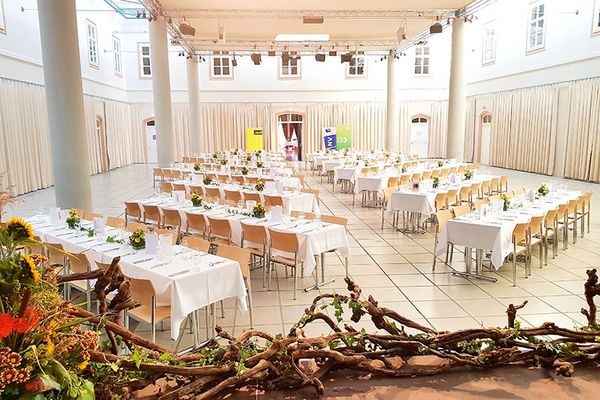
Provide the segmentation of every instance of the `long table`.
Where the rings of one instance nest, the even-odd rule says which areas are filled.
[[[197,310],[228,298],[238,298],[241,311],[246,312],[247,308],[245,283],[238,262],[180,246],[173,246],[170,255],[150,255],[144,250],[134,250],[128,244],[109,243],[105,241],[108,236],[126,239],[131,233],[106,226],[102,236],[88,237],[87,232],[76,229],[70,229],[63,223],[52,223],[47,216],[28,218],[35,230],[35,234],[45,242],[63,245],[65,251],[76,254],[84,253],[90,261],[109,263],[116,257],[121,256],[119,264],[123,273],[127,276],[136,279],[142,279],[151,281],[156,292],[158,306],[171,306],[171,339],[177,339],[181,325],[187,316]],[[88,221],[82,221],[83,226],[91,227],[92,223]]]

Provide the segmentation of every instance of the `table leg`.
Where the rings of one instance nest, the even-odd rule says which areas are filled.
[[[315,268],[315,272],[316,284],[308,287],[304,289],[305,293],[319,288],[330,283],[335,282],[335,279],[332,279],[325,281],[325,253],[321,253],[320,259],[321,275],[321,281],[319,284],[318,275],[318,271],[319,267],[318,262]]]
[[[465,277],[479,279],[492,282],[497,282],[497,279],[495,278],[482,275],[483,265],[483,249],[476,249],[476,269],[475,274],[471,273],[472,265],[471,248],[465,248],[466,262],[466,272],[456,271],[452,271],[452,275],[457,275]]]

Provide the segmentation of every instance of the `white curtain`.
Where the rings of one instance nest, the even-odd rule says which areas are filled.
[[[190,140],[190,135],[191,135],[189,123],[189,107],[187,103],[177,103],[172,105],[173,125],[173,133],[175,137],[175,155],[177,160],[181,160],[183,156],[191,155]]]
[[[88,146],[89,161],[91,174],[96,174],[102,171],[101,151],[100,140],[97,133],[96,126],[96,119],[97,115],[96,110],[96,105],[97,99],[91,96],[86,95],[84,98],[84,116],[86,127],[86,131]]]
[[[466,118],[464,142],[464,160],[468,162],[479,162],[479,147],[480,147],[478,130],[477,103],[476,98],[472,97],[468,97],[466,103]]]
[[[0,174],[4,173],[8,176],[6,181],[14,194],[20,194],[47,187],[52,185],[52,172],[48,126],[47,109],[44,88],[36,85],[4,79],[0,79]]]
[[[448,104],[444,100],[443,102],[435,102],[431,103],[431,118],[429,124],[428,153],[428,157],[446,157],[447,129],[447,112]]]
[[[596,182],[600,182],[600,79],[593,79],[574,83],[569,86],[569,104],[565,169],[565,177]]]
[[[409,153],[410,151],[411,120],[409,114],[409,102],[400,102],[399,107],[399,125],[400,123],[399,132],[400,137],[399,142],[399,150],[404,153]]]
[[[558,112],[558,85],[552,85],[508,91],[494,94],[492,98],[492,114],[494,119],[491,130],[490,165],[549,175],[553,173],[556,143]]]
[[[108,155],[111,169],[128,165],[138,162],[142,162],[144,158],[139,156],[146,151],[143,147],[143,130],[134,128],[135,125],[141,125],[141,121],[134,121],[131,104],[109,100],[105,100],[104,104],[106,127]]]

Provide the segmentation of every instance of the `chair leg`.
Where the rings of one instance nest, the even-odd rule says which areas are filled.
[[[249,313],[250,323],[250,327],[253,328],[253,303],[252,296],[251,283],[251,279],[249,276],[246,280],[247,287],[248,303]]]
[[[297,294],[297,277],[298,273],[297,269],[297,265],[295,266],[294,267],[294,290],[294,295],[293,299],[296,300]],[[318,269],[318,266],[317,267]]]
[[[224,305],[224,304],[223,300],[220,301],[221,311],[221,317],[224,318],[225,318]]]
[[[512,256],[513,260],[513,287],[517,286],[516,285],[516,276],[517,272],[516,257],[516,246],[514,246],[514,251]]]

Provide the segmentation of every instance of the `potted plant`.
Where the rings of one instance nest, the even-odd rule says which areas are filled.
[[[469,180],[472,179],[473,175],[472,171],[468,170],[467,170],[464,175],[465,180]]]
[[[439,186],[439,177],[435,176],[437,177],[433,177],[433,185],[432,183],[433,188],[438,188]]]
[[[241,174],[245,176],[246,175],[247,175],[249,171],[247,167],[245,166],[244,165],[241,169]]]
[[[264,189],[265,185],[263,180],[261,179],[257,179],[255,186],[255,189],[260,192],[262,192]]]
[[[145,233],[143,229],[142,228],[138,228],[130,235],[129,240],[130,245],[135,249],[138,250],[145,248]]]
[[[545,196],[549,193],[549,189],[547,185],[545,184],[540,184],[542,185],[538,188],[537,193],[541,196]]]
[[[246,157],[246,161],[248,161],[248,162],[252,160],[252,156],[251,155],[247,155]]]
[[[437,161],[437,163],[438,167],[442,167],[444,164],[443,159],[442,161],[441,159]]]
[[[206,175],[203,180],[203,184],[206,185],[210,185],[212,182],[212,178],[208,175]]]
[[[264,218],[265,216],[265,211],[264,207],[262,203],[256,203],[256,204],[253,208],[251,215],[255,218]]]
[[[508,211],[509,208],[511,203],[509,197],[504,193],[500,195],[500,197],[503,201],[503,211]]]
[[[80,223],[81,219],[79,215],[77,210],[71,209],[68,212],[68,216],[66,220],[67,226],[71,229],[73,229]]]
[[[192,204],[194,207],[198,207],[202,205],[203,199],[199,192],[195,191],[191,194],[191,200]]]
[[[228,162],[228,160],[226,159],[221,159],[220,161],[221,165],[226,165]]]
[[[263,163],[262,161],[257,161],[256,164],[257,168],[262,168],[264,164]]]
[[[202,166],[198,163],[195,163],[194,166],[194,171],[200,171],[201,167]]]

